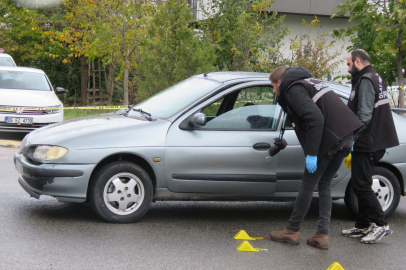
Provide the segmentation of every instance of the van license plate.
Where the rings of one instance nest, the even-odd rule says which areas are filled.
[[[11,117],[6,117],[5,119],[5,123],[16,124],[32,124],[33,122],[33,118],[27,118]]]

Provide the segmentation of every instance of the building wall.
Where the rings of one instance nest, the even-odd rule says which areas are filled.
[[[295,14],[281,14],[286,16],[282,26],[287,26],[291,30],[291,34],[284,39],[284,44],[282,52],[285,57],[291,57],[292,53],[289,48],[290,44],[291,44],[290,39],[293,39],[301,34],[308,34],[312,38],[316,38],[318,30],[320,34],[324,31],[326,33],[331,33],[336,28],[345,28],[351,25],[346,18],[333,18],[322,16],[317,17],[323,29],[316,27],[309,30],[305,25],[301,25],[304,19],[308,25],[314,18],[315,20],[315,15]],[[337,69],[332,74],[333,78],[339,75],[349,75],[347,71],[346,59],[348,55],[346,48],[352,43],[347,39],[345,40],[340,40],[334,43],[334,47],[329,51],[341,50],[341,54],[338,58],[342,61]],[[327,39],[329,41],[334,40],[329,36]],[[344,46],[342,50],[341,49],[342,46]]]

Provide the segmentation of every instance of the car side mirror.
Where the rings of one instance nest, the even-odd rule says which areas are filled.
[[[65,93],[65,89],[61,87],[56,87],[56,94],[60,94]]]
[[[207,118],[205,114],[203,113],[196,113],[192,118],[190,121],[190,124],[200,126],[205,126],[205,125],[207,122]]]

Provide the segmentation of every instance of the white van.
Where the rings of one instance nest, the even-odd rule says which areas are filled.
[[[46,75],[42,70],[23,67],[10,67],[0,66],[0,132],[8,131],[11,132],[29,132],[35,129],[55,123],[63,121],[63,105],[56,95],[66,92],[63,88],[58,87],[54,90],[49,80]]]

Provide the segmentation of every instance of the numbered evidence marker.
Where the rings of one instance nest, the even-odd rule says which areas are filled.
[[[263,239],[263,237],[251,237],[243,230],[239,231],[234,237],[234,239],[239,240],[250,240]]]
[[[248,241],[244,241],[237,247],[237,251],[252,252],[258,252],[262,250],[269,250],[267,249],[253,248],[249,242]]]
[[[332,264],[327,270],[344,270],[342,266],[337,262],[336,262]]]

